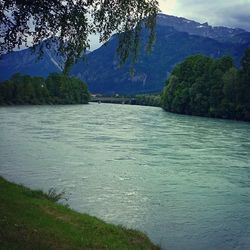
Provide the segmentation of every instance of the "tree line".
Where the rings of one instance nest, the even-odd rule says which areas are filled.
[[[241,60],[241,67],[238,69],[234,66],[232,58],[228,56],[223,57],[219,59],[213,59],[205,56],[199,55],[189,57],[183,62],[176,66],[167,81],[162,94],[162,107],[167,111],[184,114],[193,115],[231,119],[250,121],[250,48],[248,48]]]
[[[136,95],[135,98],[135,103],[136,105],[151,106],[160,107],[161,105],[161,98],[159,94],[139,94],[141,95]]]
[[[13,75],[10,79],[0,83],[0,104],[4,105],[19,104],[87,104],[90,98],[90,94],[89,93],[86,85],[80,80],[74,77],[70,77],[62,74],[54,73],[51,74],[45,79],[41,77],[33,77],[26,75],[17,74]]]

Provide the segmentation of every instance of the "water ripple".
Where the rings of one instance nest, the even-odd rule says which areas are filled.
[[[75,209],[95,215],[109,222],[143,230],[158,244],[167,249],[250,249],[250,180],[250,123],[178,115],[167,113],[158,108],[121,105],[89,104],[91,105],[0,107],[0,174],[13,181],[35,188],[47,190],[53,186],[59,189],[65,189],[70,196],[69,203]]]

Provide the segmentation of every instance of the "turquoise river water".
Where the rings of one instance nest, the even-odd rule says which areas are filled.
[[[90,105],[0,107],[0,175],[11,181],[23,184],[32,188],[46,191],[53,186],[60,190],[65,189],[69,198],[68,203],[72,208],[101,218],[105,221],[144,231],[152,241],[158,244],[164,249],[179,250],[213,249],[224,250],[233,249],[246,250],[250,249],[250,123],[178,115],[165,112],[159,108],[123,105],[101,104],[88,104]]]

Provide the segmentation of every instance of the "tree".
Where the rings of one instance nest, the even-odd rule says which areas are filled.
[[[248,80],[250,80],[250,48],[247,48],[245,51],[245,53],[241,61],[241,64],[244,74],[249,77]]]
[[[241,63],[242,67],[238,71],[233,65],[232,57],[223,57],[219,59],[214,59],[199,55],[195,56],[191,56],[174,68],[163,90],[162,96],[162,106],[165,110],[178,113],[204,116],[217,117],[250,121],[250,49],[247,49]]]
[[[223,75],[222,79],[223,85],[223,90],[222,88],[223,93],[223,97],[224,96],[221,102],[221,104],[223,112],[223,117],[228,118],[234,118],[236,115],[237,98],[236,97],[239,84],[238,70],[236,68],[232,67]]]
[[[245,53],[241,61],[241,68],[239,72],[239,77],[240,79],[238,87],[237,96],[237,100],[238,104],[237,109],[240,113],[244,115],[246,120],[247,119],[250,120],[250,48],[246,49]]]
[[[33,77],[26,75],[16,74],[12,76],[10,80],[5,81],[0,84],[0,104],[87,104],[90,99],[90,95],[87,88],[87,85],[80,80],[76,78],[67,76],[62,74],[57,74],[53,73],[55,74],[50,74],[46,80],[41,77]]]
[[[89,46],[89,42],[88,38],[90,34],[100,33],[100,42],[104,42],[108,40],[114,32],[120,33],[118,51],[121,62],[124,62],[131,53],[136,56],[138,40],[141,28],[143,24],[150,30],[148,44],[151,48],[154,38],[155,17],[159,10],[157,0],[56,0],[0,0],[0,21],[1,25],[0,38],[0,54],[13,50],[16,46],[27,45],[29,40],[39,48],[41,53],[44,46],[50,47],[53,42],[57,44],[60,52],[67,57],[65,67],[66,69],[78,59]]]
[[[166,85],[163,90],[162,99],[162,105],[165,110],[172,111],[172,104],[175,94],[176,89],[180,82],[177,76],[173,73],[169,78],[166,83]],[[174,70],[177,74],[178,75],[179,66],[178,64]]]

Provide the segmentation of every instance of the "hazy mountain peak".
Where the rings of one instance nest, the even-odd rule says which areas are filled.
[[[171,16],[172,15],[159,14],[157,17],[157,25],[162,26],[168,26],[173,28],[178,31],[183,32],[185,32],[191,35],[197,35],[199,36],[211,38],[218,41],[222,42],[241,43],[245,43],[249,42],[249,36],[247,39],[243,39],[238,35],[248,33],[250,37],[250,33],[242,29],[238,28],[232,29],[234,28],[229,28],[221,26],[212,26],[207,23],[208,22],[202,23],[201,23],[181,17]]]

